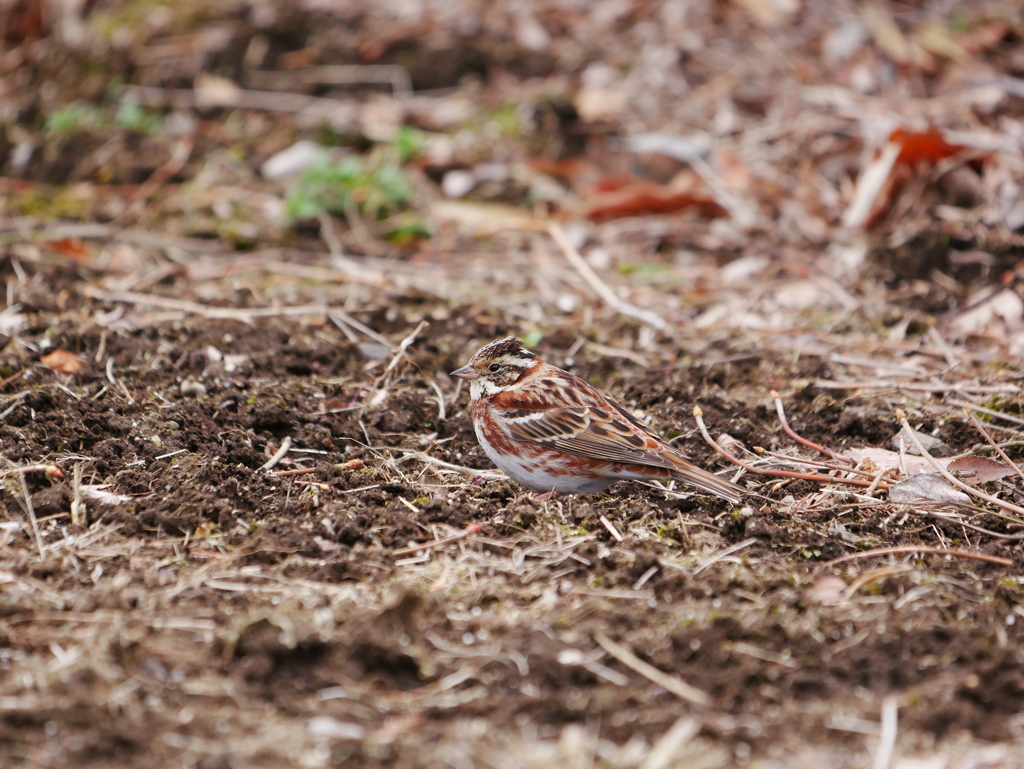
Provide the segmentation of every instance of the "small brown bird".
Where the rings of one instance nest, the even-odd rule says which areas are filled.
[[[468,364],[450,375],[470,382],[471,414],[477,438],[489,458],[515,481],[536,492],[597,493],[618,480],[678,480],[737,504],[748,490],[700,468],[662,440],[631,413],[580,378],[549,363],[526,349],[518,338],[508,337],[488,344],[473,355]]]

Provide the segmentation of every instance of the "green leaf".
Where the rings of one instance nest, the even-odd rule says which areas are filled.
[[[400,163],[403,164],[422,153],[426,146],[426,139],[424,133],[415,128],[410,126],[403,126],[398,129],[394,141],[395,149]]]
[[[538,331],[533,331],[523,336],[522,340],[525,347],[530,348],[536,346],[543,338],[543,334]]]

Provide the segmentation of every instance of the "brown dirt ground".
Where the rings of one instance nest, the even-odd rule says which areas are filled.
[[[442,384],[450,415],[442,421],[426,379],[455,367],[466,351],[495,332],[458,312],[423,332],[380,407],[348,407],[384,365],[321,322],[189,320],[115,334],[79,321],[34,325],[21,338],[75,351],[90,363],[72,379],[30,361],[25,376],[3,388],[0,449],[10,462],[54,461],[65,470],[63,481],[37,473],[26,478],[46,551],[42,561],[29,530],[5,529],[2,555],[0,751],[10,766],[110,766],[114,765],[281,766],[332,761],[367,766],[424,766],[422,750],[490,762],[513,733],[556,742],[569,724],[586,724],[578,739],[656,741],[680,716],[694,714],[702,731],[694,745],[712,766],[769,758],[796,742],[861,755],[881,697],[898,694],[900,724],[926,749],[965,730],[979,740],[1013,739],[1024,685],[1023,618],[1015,569],[947,558],[906,559],[841,605],[820,605],[801,596],[832,558],[869,545],[975,545],[1020,562],[1019,541],[978,538],[956,525],[810,498],[806,482],[766,492],[779,501],[733,510],[721,500],[670,495],[629,483],[591,498],[534,499],[510,482],[438,475],[418,460],[400,461],[407,448],[459,464],[488,467],[450,381]],[[650,415],[660,430],[692,431],[691,403],[701,401],[710,425],[749,445],[785,446],[772,411],[730,396],[777,374],[781,363],[768,354],[710,370],[690,361],[645,371],[577,357],[576,369]],[[895,428],[856,398],[839,405],[808,391],[796,393],[793,422],[802,435],[834,445],[884,444]],[[708,693],[709,707],[695,707],[616,663],[593,641],[600,633],[625,644],[642,659]],[[114,503],[87,502],[87,521],[69,523],[75,464],[88,484],[107,484]],[[451,534],[475,522],[480,534],[420,555],[397,559],[391,550]],[[283,469],[311,468],[309,475],[275,476],[260,467],[287,436],[293,445]],[[10,476],[1,499],[3,520],[25,521],[20,483]],[[92,362],[101,346],[115,360],[114,383]],[[711,450],[691,435],[684,443],[698,461],[714,463]],[[849,563],[834,572],[851,580],[871,567]],[[976,438],[945,427],[957,450]],[[828,363],[805,358],[807,373],[827,373]],[[715,561],[714,554],[743,541],[736,555]],[[212,348],[242,356],[230,367]],[[538,348],[558,361],[557,343]],[[617,542],[602,517],[625,537]]]

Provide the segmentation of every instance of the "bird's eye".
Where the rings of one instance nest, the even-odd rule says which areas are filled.
[[[497,363],[493,363],[489,366],[489,370],[492,372],[496,372],[500,369],[500,365]]]

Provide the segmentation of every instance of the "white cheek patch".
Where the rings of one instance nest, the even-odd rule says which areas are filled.
[[[511,387],[501,386],[485,378],[481,378],[471,382],[470,391],[471,398],[475,400],[485,396],[495,395],[495,394],[509,390]]]

